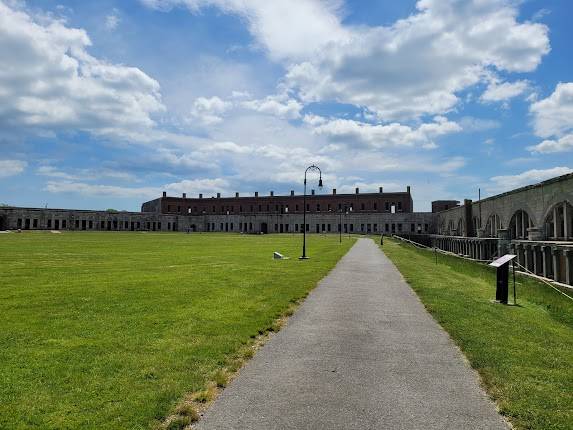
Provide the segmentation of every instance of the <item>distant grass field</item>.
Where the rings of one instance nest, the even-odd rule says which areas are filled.
[[[310,260],[300,262],[301,235],[269,235],[263,236],[220,234],[71,233],[55,234],[34,232],[0,235],[0,429],[148,429],[167,416],[184,394],[204,389],[207,380],[256,335],[267,330],[291,303],[305,296],[355,242],[345,237],[341,246],[337,236],[307,236]],[[273,261],[271,253],[276,250],[290,256],[291,260]]]
[[[573,301],[567,299],[547,286],[528,278],[518,278],[517,293],[518,306],[505,306],[491,303],[490,299],[495,298],[495,272],[482,265],[450,256],[439,255],[437,266],[433,253],[387,239],[383,246],[384,252],[395,264],[429,311],[451,336],[463,351],[473,367],[478,370],[490,395],[496,399],[502,414],[507,416],[516,429],[573,429]]]

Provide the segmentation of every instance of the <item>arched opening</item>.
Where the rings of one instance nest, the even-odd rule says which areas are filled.
[[[550,239],[560,241],[571,240],[573,237],[572,227],[573,229],[573,209],[572,205],[565,201],[554,205],[547,215],[545,222],[545,226],[546,236]]]
[[[523,210],[517,210],[511,219],[509,227],[510,239],[524,240],[528,240],[528,228],[534,227],[533,223],[527,212]]]
[[[448,226],[448,234],[453,236],[456,235],[456,231],[455,227],[454,222],[453,220],[450,220]]]
[[[464,234],[464,222],[463,218],[460,218],[458,221],[456,232],[455,236],[463,236]]]
[[[476,217],[473,217],[473,234],[474,236],[478,234],[478,232],[481,228],[481,224],[480,219],[478,216],[474,216]]]
[[[6,230],[7,225],[5,216],[4,215],[0,215],[0,231]]]
[[[496,214],[491,214],[486,223],[485,233],[486,237],[496,238],[498,235],[498,230],[502,228],[501,221],[500,217]]]
[[[266,234],[268,233],[268,227],[267,223],[261,223],[261,229],[260,227],[261,233]]]

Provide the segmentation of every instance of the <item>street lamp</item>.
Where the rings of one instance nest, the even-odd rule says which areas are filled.
[[[318,187],[321,188],[323,187],[322,179],[321,175],[321,171],[319,167],[314,164],[306,168],[304,178],[304,182],[303,205],[303,249],[302,256],[298,259],[306,259],[310,258],[306,256],[306,196],[307,174],[310,171],[319,171],[319,180]]]

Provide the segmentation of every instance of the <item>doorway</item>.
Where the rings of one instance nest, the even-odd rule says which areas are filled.
[[[261,233],[266,234],[268,233],[268,227],[267,223],[261,223]]]

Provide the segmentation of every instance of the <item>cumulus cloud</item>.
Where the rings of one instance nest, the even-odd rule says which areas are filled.
[[[434,122],[422,124],[416,128],[396,123],[377,125],[346,119],[336,119],[328,120],[324,118],[315,116],[306,116],[305,121],[312,126],[314,134],[324,135],[336,142],[344,142],[350,145],[362,144],[373,148],[406,147],[419,146],[430,150],[437,147],[433,141],[436,137],[461,131],[461,127],[456,123],[439,116],[434,118]]]
[[[366,107],[385,120],[417,117],[427,114],[442,114],[454,108],[458,101],[457,93],[487,78],[493,70],[509,72],[528,72],[535,69],[549,49],[548,29],[545,25],[533,22],[517,22],[518,11],[515,3],[502,0],[419,0],[414,14],[389,26],[356,27],[343,24],[341,18],[342,1],[294,0],[254,1],[232,0],[141,0],[148,5],[161,9],[185,4],[193,13],[207,6],[215,6],[225,12],[243,17],[248,23],[249,29],[255,40],[265,48],[271,58],[283,62],[288,68],[285,82],[304,102],[333,101]],[[499,89],[497,97],[508,90]]]
[[[233,107],[233,102],[225,101],[218,97],[214,96],[209,98],[204,97],[200,97],[195,100],[191,112],[191,120],[196,120],[205,125],[214,125],[223,121],[223,114]]]
[[[148,6],[162,10],[168,10],[176,6],[187,6],[191,12],[196,13],[202,8],[212,6],[218,8],[226,13],[237,15],[246,20],[250,31],[260,45],[274,60],[289,60],[305,58],[311,56],[327,44],[336,41],[346,40],[348,32],[340,23],[339,13],[341,9],[342,2],[338,0],[277,0],[271,1],[263,0],[140,0]]]
[[[27,161],[17,160],[0,160],[0,178],[8,177],[20,174],[26,169],[27,165]]]
[[[558,176],[573,172],[572,168],[564,167],[554,167],[547,169],[534,169],[523,172],[519,174],[513,175],[496,176],[491,178],[490,180],[493,184],[488,188],[494,192],[501,192],[518,188],[523,186],[530,185]]]
[[[551,138],[543,141],[539,144],[528,148],[533,152],[546,153],[573,151],[573,83],[559,83],[552,94],[546,98],[532,103],[530,110],[533,116],[533,122],[534,130],[537,136],[545,138]]]
[[[69,130],[81,130],[100,135],[119,135],[134,129],[145,129],[155,126],[153,115],[164,110],[161,100],[159,83],[137,68],[112,64],[89,55],[87,48],[92,44],[85,30],[67,27],[64,22],[44,16],[38,17],[22,9],[12,7],[0,0],[0,56],[3,66],[0,76],[0,127],[8,128],[44,130],[48,129]]]
[[[242,107],[262,113],[268,114],[287,119],[295,119],[300,118],[300,112],[304,106],[297,101],[285,95],[275,95],[273,96],[269,96],[263,99],[246,101],[241,104]]]
[[[505,82],[501,83],[497,82],[491,82],[488,86],[485,92],[481,95],[480,99],[484,102],[495,102],[506,101],[522,94],[529,88],[529,81],[524,80],[513,82]]]
[[[417,13],[388,27],[352,28],[350,42],[329,44],[313,58],[290,66],[286,80],[305,102],[331,100],[366,107],[386,120],[417,117],[428,114],[442,114],[453,109],[458,102],[457,93],[488,78],[491,69],[509,72],[527,72],[535,69],[549,49],[548,29],[543,24],[517,21],[517,9],[508,2],[491,0],[483,1],[422,0],[417,3]]]

